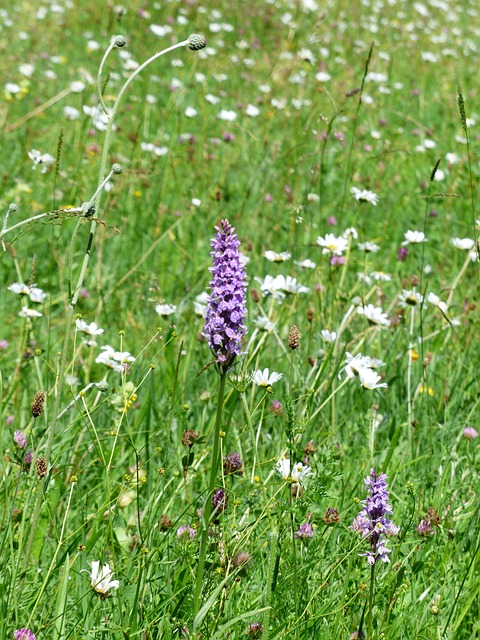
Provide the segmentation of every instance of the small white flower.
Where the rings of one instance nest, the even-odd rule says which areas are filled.
[[[43,314],[33,309],[24,306],[18,315],[21,317],[31,317],[29,318],[36,317],[41,317]]]
[[[366,253],[376,253],[380,250],[380,246],[372,242],[366,242],[364,243],[358,243],[357,248],[358,246],[358,249],[365,252]]]
[[[444,314],[446,314],[448,309],[448,304],[440,300],[439,296],[432,292],[429,292],[427,296],[427,301],[431,304],[435,306]]]
[[[399,300],[400,306],[406,307],[407,306],[414,306],[418,304],[421,304],[423,300],[423,296],[419,293],[414,291],[408,290],[402,290],[402,292],[399,296]]]
[[[316,203],[320,201],[320,196],[317,194],[313,193],[309,193],[308,195],[307,193],[307,201],[309,202]]]
[[[382,309],[371,304],[361,307],[357,307],[357,313],[364,316],[368,321],[371,324],[375,325],[390,326],[390,322],[388,319],[387,314],[383,313]]]
[[[42,155],[37,149],[32,149],[27,153],[33,163],[33,169],[36,169],[37,165],[42,165],[41,172],[45,174],[48,169],[48,167],[55,163],[55,158],[47,153]]]
[[[387,383],[380,383],[381,376],[371,369],[367,368],[363,368],[359,370],[358,374],[361,386],[366,389],[373,390],[377,388],[386,387],[388,386]]]
[[[252,373],[252,380],[257,386],[264,387],[268,387],[272,385],[283,377],[283,374],[272,371],[271,374],[268,367],[263,370],[258,370]]]
[[[245,113],[250,117],[256,117],[260,114],[260,110],[255,106],[251,104],[246,105]]]
[[[255,327],[260,330],[263,331],[270,333],[274,329],[275,325],[275,323],[269,320],[269,319],[264,316],[258,316],[254,321]]]
[[[404,234],[405,240],[401,245],[416,244],[420,244],[428,241],[424,232],[420,231],[415,231],[409,230]]]
[[[319,71],[315,76],[316,80],[320,82],[327,82],[331,80],[331,75],[327,72],[323,71]]]
[[[75,120],[79,118],[81,114],[79,110],[71,106],[65,106],[63,110],[64,117],[68,120],[74,121]]]
[[[185,116],[189,118],[194,118],[197,114],[198,113],[196,109],[190,106],[185,109]]]
[[[353,227],[349,227],[342,233],[342,237],[346,239],[350,238],[351,237],[355,240],[359,239],[358,238],[358,234],[357,230]]]
[[[465,250],[470,251],[474,246],[474,240],[469,238],[460,238],[456,237],[451,239],[451,242],[454,247],[461,250]]]
[[[366,368],[370,368],[371,359],[367,356],[364,356],[360,353],[354,356],[348,352],[346,352],[346,364],[343,370],[346,374],[349,379],[353,379],[354,377],[358,376],[360,371]]]
[[[218,115],[218,119],[225,121],[233,121],[237,119],[237,113],[231,110],[228,110],[222,109]]]
[[[367,190],[361,190],[355,187],[351,187],[351,192],[354,198],[358,202],[366,202],[371,204],[375,207],[379,201],[379,196],[375,193],[371,191]]]
[[[459,163],[461,159],[460,158],[457,154],[453,152],[445,153],[445,157],[448,163],[448,164],[452,165],[457,164]]]
[[[328,343],[332,343],[335,342],[338,333],[324,329],[320,331],[321,338],[324,342]]]
[[[282,456],[277,462],[276,467],[276,469],[280,474],[284,480],[287,480],[290,476],[290,459]]]
[[[175,313],[177,309],[177,306],[172,304],[158,304],[155,308],[155,310],[159,316],[167,316],[171,315]]]
[[[199,316],[204,317],[206,316],[207,308],[207,304],[209,300],[210,296],[207,292],[202,292],[196,296],[194,303],[194,313]]]
[[[119,588],[120,584],[118,580],[112,580],[113,573],[107,562],[100,571],[100,561],[92,561],[92,568],[90,574],[91,588],[103,598],[107,597],[110,590]]]
[[[201,200],[197,198],[192,198],[191,202],[193,206],[198,207],[201,205]]]
[[[83,319],[77,318],[75,323],[76,327],[76,330],[92,337],[101,335],[105,330],[98,327],[97,323],[93,322],[88,325]]]
[[[370,275],[374,280],[379,281],[385,281],[383,282],[391,281],[392,277],[390,274],[385,273],[381,271],[374,271],[370,273]]]
[[[27,285],[23,283],[12,283],[14,284],[8,286],[7,289],[18,295],[28,295],[30,292],[30,287]]]
[[[296,484],[300,484],[303,479],[313,474],[311,468],[299,462],[294,465],[291,470],[291,466],[290,459],[286,458],[283,455],[277,462],[276,469],[285,481],[290,481]]]
[[[320,236],[318,237],[316,242],[319,246],[323,247],[322,254],[327,255],[332,255],[341,256],[343,252],[348,248],[348,240],[343,237],[337,237],[332,234],[327,233],[324,238]]]
[[[304,259],[306,260],[298,261],[294,261],[295,265],[301,268],[311,269],[315,269],[317,265],[312,261],[309,259]]]
[[[286,252],[276,253],[278,252],[268,250],[264,252],[264,257],[268,260],[272,262],[282,262],[290,259],[291,258],[291,254],[290,252]]]
[[[296,278],[289,276],[278,275],[275,280],[276,280],[277,287],[286,293],[290,294],[305,293],[309,293],[309,288],[304,286],[297,282]]]
[[[293,483],[297,484],[301,482],[305,478],[313,474],[313,473],[310,467],[302,464],[303,463],[297,462],[293,467],[291,472],[291,476]]]
[[[41,289],[37,287],[33,286],[30,290],[29,296],[31,301],[37,303],[43,303],[46,298],[46,293]]]
[[[108,367],[119,373],[125,372],[126,364],[135,360],[135,358],[128,352],[117,352],[109,345],[101,347],[102,353],[98,355],[95,361]]]

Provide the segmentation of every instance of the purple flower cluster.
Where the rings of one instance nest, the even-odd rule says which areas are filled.
[[[399,528],[385,516],[392,514],[392,509],[388,502],[389,498],[385,474],[377,475],[372,468],[369,475],[365,480],[368,491],[367,499],[362,501],[363,509],[356,517],[352,524],[351,529],[360,533],[370,543],[371,549],[364,554],[369,564],[373,565],[379,560],[389,563],[388,554],[392,551],[386,547],[387,538],[399,533]]]
[[[36,640],[36,637],[33,632],[27,629],[27,628],[23,628],[14,632],[14,640]]]
[[[211,242],[213,250],[210,254],[213,258],[213,265],[210,269],[213,276],[210,286],[211,291],[207,305],[206,319],[204,333],[210,347],[215,356],[220,371],[223,375],[232,364],[236,356],[241,353],[242,340],[246,332],[244,321],[246,313],[245,299],[246,295],[245,271],[241,261],[238,248],[240,243],[234,229],[227,220],[222,220],[220,226],[216,227],[217,233]]]
[[[299,539],[303,539],[306,540],[312,538],[314,533],[313,526],[308,522],[304,522],[306,523],[301,524],[297,532],[295,532],[295,538]]]

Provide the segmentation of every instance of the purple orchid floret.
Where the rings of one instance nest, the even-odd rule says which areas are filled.
[[[240,355],[243,338],[246,332],[244,321],[246,314],[246,293],[245,272],[238,248],[240,243],[234,229],[227,220],[222,220],[220,226],[216,227],[217,233],[211,242],[213,250],[210,254],[213,258],[213,265],[210,269],[213,277],[210,285],[211,291],[207,305],[206,321],[203,332],[214,355],[220,372],[224,374],[233,363],[236,356]]]
[[[371,544],[371,549],[364,554],[369,565],[373,565],[379,560],[389,563],[388,555],[391,551],[387,546],[388,538],[398,534],[399,528],[385,516],[392,514],[392,509],[388,501],[389,497],[386,480],[387,476],[383,474],[377,475],[372,468],[370,474],[365,480],[368,491],[367,499],[362,501],[363,508],[353,521],[351,529],[360,533]]]

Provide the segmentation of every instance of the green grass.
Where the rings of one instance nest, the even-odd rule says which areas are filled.
[[[475,2],[426,4],[330,1],[311,12],[304,2],[240,3],[131,3],[123,16],[89,1],[37,16],[38,6],[25,0],[0,15],[2,83],[20,85],[0,102],[2,141],[0,206],[4,216],[13,202],[5,228],[46,212],[82,206],[96,191],[106,137],[81,110],[98,104],[94,82],[102,56],[114,34],[124,34],[128,45],[109,54],[102,80],[103,96],[109,109],[135,65],[126,65],[125,51],[138,63],[194,32],[207,35],[207,49],[196,53],[184,47],[158,59],[135,80],[119,105],[105,167],[123,165],[94,213],[95,238],[78,303],[70,306],[86,252],[92,219],[75,214],[45,217],[4,235],[1,264],[1,419],[0,640],[26,626],[38,640],[220,638],[348,639],[362,625],[368,639],[473,639],[479,637],[478,439],[466,440],[464,427],[478,427],[478,263],[451,243],[453,237],[477,239],[478,127],[475,75],[480,18]],[[244,476],[217,475],[215,486],[228,490],[229,508],[212,522],[196,616],[195,595],[204,503],[209,489],[219,379],[193,301],[210,286],[210,241],[221,218],[233,223],[248,261],[246,353],[236,361],[236,373],[268,368],[284,375],[269,388],[227,384],[221,419],[220,454],[240,453]],[[368,545],[350,527],[366,496],[363,480],[372,468],[387,475],[394,520],[401,532],[390,540],[390,564],[376,563],[373,599],[370,603],[370,568],[362,555]],[[382,359],[382,389],[362,390],[357,378],[345,381],[346,352]],[[300,496],[274,468],[282,453],[299,462],[310,440],[316,449],[309,459],[313,472]],[[260,294],[260,281],[279,274],[292,276],[310,290],[278,301]],[[27,299],[6,289],[14,282],[34,283],[48,294],[43,304],[28,303],[43,316],[23,319],[18,314]],[[330,232],[337,236],[355,226],[343,264],[333,265],[316,241]],[[120,586],[102,600],[90,585],[91,562],[109,563]],[[136,357],[123,376],[95,361],[105,344]],[[431,303],[403,307],[398,299],[403,289],[436,294],[449,306],[444,313]],[[355,309],[364,303],[380,307],[392,323],[387,327],[371,326]],[[90,348],[73,326],[77,314],[104,329]],[[396,257],[407,230],[424,231],[429,241],[409,246],[406,261]],[[26,467],[12,437],[16,429],[24,432],[35,461]],[[433,535],[422,537],[416,529],[430,508],[439,512]],[[43,174],[27,155],[32,148],[55,158]],[[351,186],[378,193],[378,206],[353,200]],[[43,413],[34,420],[30,408],[37,390],[47,393]],[[263,257],[265,251],[290,252],[292,259],[276,265]],[[295,539],[294,532],[308,520],[315,529],[311,540]],[[292,322],[302,334],[298,350],[286,345]],[[189,524],[199,532],[193,540],[178,540],[177,529]],[[161,318],[154,309],[159,302],[177,305],[175,314]],[[255,328],[256,317],[265,315],[276,325],[270,333]],[[468,145],[457,101],[458,86],[465,101]],[[190,429],[201,435],[191,448],[182,445],[182,433]],[[358,278],[376,270],[392,275],[388,282]],[[48,474],[40,479],[34,462],[47,457]],[[142,142],[169,149],[164,156],[142,149]],[[377,242],[378,253],[359,251],[358,242]],[[324,328],[339,333],[335,343],[322,341]],[[217,118],[222,108],[238,114],[233,122]],[[151,25],[171,26],[172,32],[159,38]],[[338,522],[325,523],[327,508],[338,510]],[[35,65],[31,78],[18,71],[25,62]],[[83,80],[83,92],[67,92],[71,82]],[[76,120],[64,117],[66,105],[80,111]],[[293,263],[308,258],[318,265],[310,270]],[[263,637],[248,628],[254,621],[263,624]],[[437,160],[444,180],[430,179]],[[247,116],[247,104],[259,108],[258,116]],[[330,81],[317,80],[318,72],[329,72]],[[196,117],[185,117],[187,106],[196,109]],[[106,392],[90,384],[108,381]]]

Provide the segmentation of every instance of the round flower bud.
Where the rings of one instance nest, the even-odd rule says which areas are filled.
[[[13,213],[16,212],[18,207],[17,206],[15,203],[10,203],[8,209],[9,213]]]
[[[101,382],[96,383],[96,386],[99,391],[104,392],[108,390],[109,386],[108,382],[105,380],[99,381]]]
[[[122,35],[118,35],[114,37],[114,45],[119,48],[121,48],[125,46],[127,42],[126,41],[125,37]]]
[[[206,45],[206,39],[203,35],[195,34],[191,34],[188,38],[188,46],[190,50],[198,50],[203,49]]]
[[[118,163],[114,163],[112,166],[112,170],[113,174],[121,174],[123,171],[123,167]]]

